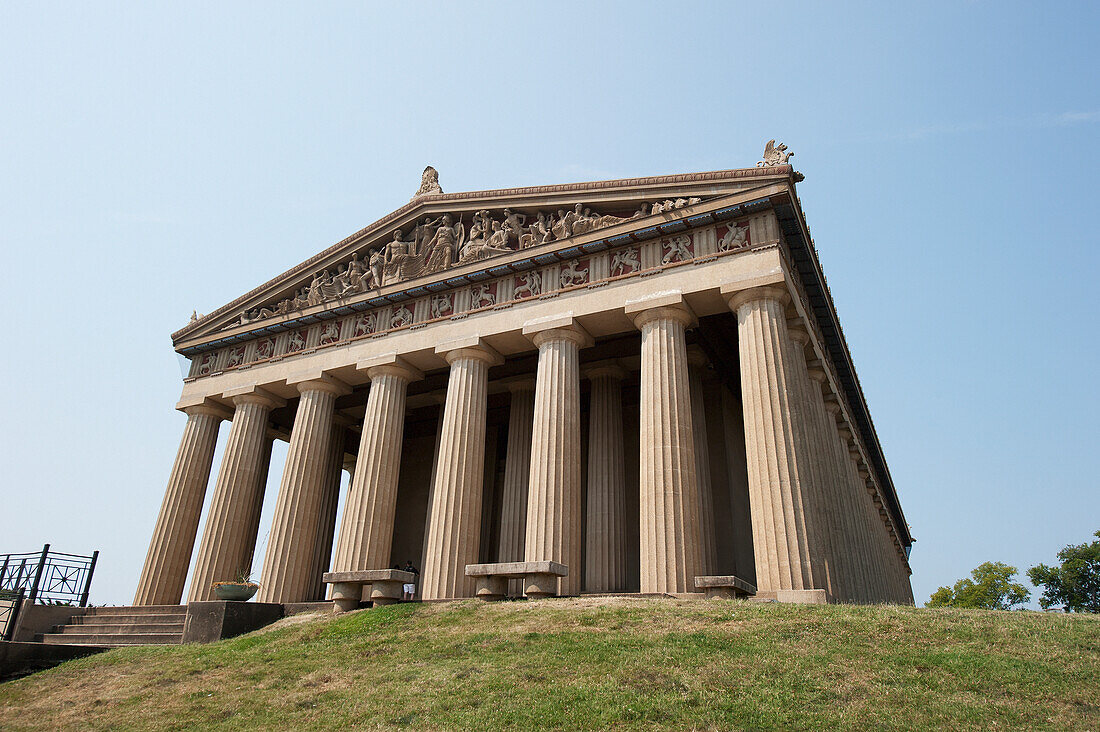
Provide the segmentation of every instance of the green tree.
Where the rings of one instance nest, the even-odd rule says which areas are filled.
[[[941,587],[931,596],[925,607],[983,608],[1007,610],[1030,600],[1030,591],[1022,585],[1012,581],[1019,570],[1015,567],[998,562],[985,562],[971,572],[972,579],[962,579],[955,583],[954,587]]]
[[[1045,588],[1040,603],[1045,610],[1060,605],[1068,612],[1079,612],[1100,613],[1100,540],[1089,544],[1069,545],[1057,553],[1061,565],[1053,568],[1043,564],[1030,568],[1027,573],[1033,584]],[[1100,530],[1093,535],[1100,539]]]

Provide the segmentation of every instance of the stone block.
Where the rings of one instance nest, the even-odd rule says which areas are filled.
[[[283,618],[283,606],[278,603],[269,603],[226,601],[198,601],[187,604],[182,643],[205,643],[237,636],[261,628]]]

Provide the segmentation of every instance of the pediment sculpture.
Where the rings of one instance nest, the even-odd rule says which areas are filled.
[[[226,328],[250,323],[332,301],[348,298],[388,285],[439,272],[453,266],[475,262],[554,241],[559,241],[631,220],[682,208],[700,202],[698,197],[643,203],[630,217],[602,214],[581,203],[552,212],[523,213],[507,208],[498,211],[483,209],[473,212],[468,230],[462,213],[427,216],[406,230],[396,228],[386,245],[353,254],[349,260],[334,267],[316,271],[310,280],[290,296],[271,304],[245,311]],[[542,284],[536,276],[525,283],[531,294],[538,294]],[[563,272],[562,278],[580,282],[587,272]],[[422,189],[434,180],[434,168],[428,167]]]

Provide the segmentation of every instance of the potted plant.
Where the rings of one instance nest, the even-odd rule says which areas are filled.
[[[247,570],[240,570],[233,581],[221,581],[211,584],[216,596],[219,600],[246,601],[252,598],[261,586],[253,581],[250,574]]]

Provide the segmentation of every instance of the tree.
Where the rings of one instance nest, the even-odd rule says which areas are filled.
[[[1060,605],[1068,612],[1079,612],[1100,613],[1100,540],[1089,544],[1069,545],[1057,553],[1061,565],[1053,568],[1043,564],[1030,568],[1027,573],[1033,585],[1045,587],[1040,603],[1045,610]],[[1100,530],[1093,535],[1100,539]]]
[[[925,607],[983,608],[1007,610],[1030,600],[1030,591],[1022,585],[1012,581],[1019,569],[999,562],[985,562],[971,572],[972,579],[962,579],[955,583],[954,587],[941,587],[931,596]]]

